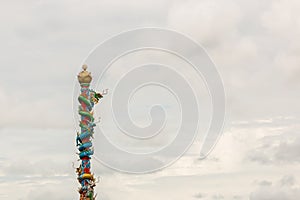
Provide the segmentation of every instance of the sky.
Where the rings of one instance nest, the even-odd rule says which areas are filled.
[[[300,137],[299,133],[300,111],[299,103],[300,75],[300,13],[300,2],[296,0],[203,0],[173,1],[169,0],[155,1],[142,0],[122,1],[95,1],[66,0],[40,1],[35,0],[21,1],[1,1],[0,11],[1,43],[0,49],[1,55],[0,103],[2,107],[0,114],[0,132],[3,150],[0,156],[0,199],[32,200],[39,199],[78,199],[76,175],[71,163],[77,163],[75,143],[75,124],[73,118],[73,90],[79,68],[93,48],[108,38],[123,31],[145,27],[157,27],[171,29],[187,35],[203,46],[215,64],[222,78],[226,95],[226,119],[223,135],[210,155],[204,160],[199,159],[199,141],[195,141],[187,153],[172,165],[160,171],[148,174],[128,174],[114,171],[93,159],[93,171],[102,178],[96,189],[99,199],[107,200],[122,199],[185,199],[215,200],[219,199],[232,200],[296,200],[300,198]],[[110,127],[105,123],[105,112],[98,126]],[[148,122],[144,115],[135,115],[135,119]]]

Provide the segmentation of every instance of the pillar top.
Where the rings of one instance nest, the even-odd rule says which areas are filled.
[[[82,66],[83,71],[80,72],[77,77],[78,77],[78,80],[80,84],[83,83],[90,83],[92,81],[92,77],[90,72],[87,71],[88,66],[85,64]]]

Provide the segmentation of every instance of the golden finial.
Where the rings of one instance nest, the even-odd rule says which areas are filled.
[[[91,73],[85,70],[87,70],[87,66],[85,63],[82,67],[83,71],[81,71],[78,75],[78,79],[79,83],[90,83],[92,79]]]

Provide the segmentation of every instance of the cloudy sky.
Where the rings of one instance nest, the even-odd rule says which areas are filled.
[[[217,199],[256,200],[296,200],[300,198],[300,144],[299,125],[300,53],[300,2],[296,0],[205,0],[173,1],[169,0],[153,1],[143,0],[121,1],[97,1],[63,0],[43,1],[39,0],[13,1],[1,1],[0,12],[2,75],[0,79],[0,104],[2,105],[0,125],[1,144],[3,150],[0,156],[0,199],[32,200],[49,199],[65,200],[78,198],[76,176],[71,164],[77,160],[74,147],[75,128],[72,105],[74,81],[82,63],[89,53],[96,45],[119,32],[142,27],[158,27],[172,29],[188,35],[204,47],[216,65],[223,80],[226,93],[226,106],[227,112],[224,133],[213,152],[204,160],[198,160],[199,149],[196,142],[185,155],[170,167],[155,173],[139,175],[126,174],[114,171],[94,161],[94,172],[102,178],[96,189],[99,197],[104,200],[127,199],[188,199],[213,200]]]

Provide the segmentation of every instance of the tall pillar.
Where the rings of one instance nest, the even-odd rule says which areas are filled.
[[[76,144],[79,151],[78,155],[81,163],[79,167],[76,169],[80,186],[79,190],[80,196],[80,200],[95,200],[94,189],[96,185],[94,176],[91,172],[91,157],[94,153],[92,141],[94,131],[94,127],[97,125],[94,123],[93,110],[94,104],[98,103],[98,100],[103,96],[99,93],[97,93],[90,88],[90,84],[92,80],[91,73],[87,71],[87,65],[83,65],[83,70],[78,75],[78,80],[80,84],[81,88],[81,92],[78,98],[80,104],[78,110],[80,117],[80,124],[79,122],[80,129],[80,133],[77,133]]]

